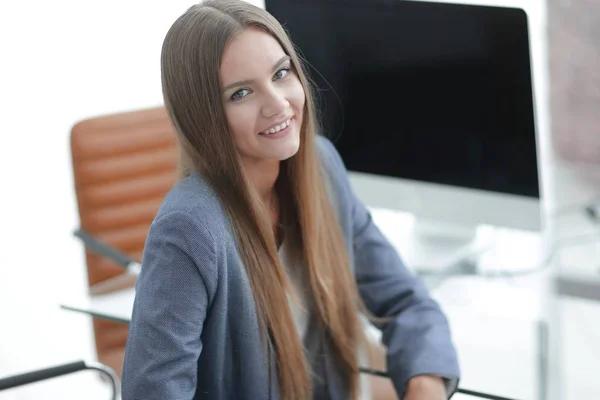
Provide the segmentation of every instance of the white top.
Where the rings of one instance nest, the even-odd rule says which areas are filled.
[[[291,294],[287,294],[295,326],[301,340],[305,339],[310,313],[306,287],[303,276],[303,266],[296,260],[290,260],[284,242],[279,249],[279,254],[280,260],[286,271],[287,275],[291,282],[294,291],[297,298],[297,303]],[[360,392],[359,400],[372,400],[372,392],[369,375],[364,374],[360,374]],[[368,367],[368,359],[366,351],[359,351],[359,365],[362,367]]]

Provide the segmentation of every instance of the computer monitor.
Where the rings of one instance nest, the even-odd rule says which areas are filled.
[[[534,102],[528,21],[526,12],[516,8],[420,1],[383,0],[265,0],[266,9],[282,23],[309,66],[308,71],[317,88],[319,110],[325,134],[332,139],[351,174],[351,181],[360,198],[369,206],[406,211],[416,215],[421,227],[431,227],[449,237],[472,236],[474,228],[483,224],[535,231],[542,227]]]

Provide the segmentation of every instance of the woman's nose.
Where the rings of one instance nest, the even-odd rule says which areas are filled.
[[[272,89],[265,94],[263,103],[262,108],[262,113],[263,117],[268,118],[278,115],[285,114],[285,112],[289,107],[289,103],[284,93],[280,90]]]

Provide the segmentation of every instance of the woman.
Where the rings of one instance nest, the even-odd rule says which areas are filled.
[[[374,315],[380,323],[387,352],[387,368],[400,399],[446,399],[455,391],[459,372],[445,317],[420,284],[406,270],[394,250],[377,229],[367,211],[352,192],[343,163],[330,141],[316,135],[315,107],[302,66],[281,25],[265,11],[238,0],[210,1],[191,7],[173,24],[164,41],[162,53],[162,80],[165,105],[177,133],[181,154],[181,179],[165,199],[150,230],[145,248],[123,368],[123,399],[358,399],[368,395],[361,389],[359,367],[364,366],[366,345],[361,315]]]

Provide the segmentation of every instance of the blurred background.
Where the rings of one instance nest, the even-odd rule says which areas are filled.
[[[59,305],[86,300],[89,287],[85,250],[72,232],[80,226],[70,143],[71,128],[78,122],[92,117],[162,106],[159,58],[162,41],[172,22],[193,3],[179,0],[164,1],[110,0],[101,2],[56,0],[52,2],[3,2],[0,6],[0,170],[2,184],[0,234],[0,378],[58,364],[97,357],[91,317],[61,309]],[[552,246],[552,261],[543,265],[537,258],[528,259],[531,248],[507,250],[520,260],[508,273],[495,265],[488,274],[467,273],[464,268],[422,273],[451,319],[464,370],[463,387],[520,399],[600,399],[600,384],[595,374],[600,364],[600,294],[600,283],[600,247],[595,239],[599,228],[593,206],[600,197],[600,23],[600,5],[594,0],[471,0],[461,2],[524,8],[528,17],[537,128],[537,158],[541,183],[540,206],[545,217],[542,240],[585,238],[568,247]],[[92,372],[80,373],[0,392],[1,400],[109,398],[109,387]],[[406,248],[406,229],[400,228],[415,223],[412,214],[374,204],[372,208],[376,223],[401,251]],[[514,269],[526,271],[540,267],[535,273],[516,274]],[[263,0],[252,0],[254,4],[264,7]],[[357,189],[365,183],[356,177]]]

